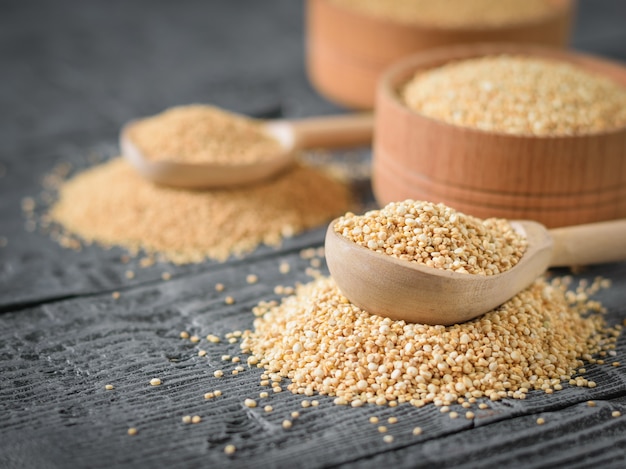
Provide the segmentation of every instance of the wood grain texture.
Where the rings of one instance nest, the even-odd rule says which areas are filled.
[[[273,286],[307,280],[304,270],[309,263],[298,255],[300,248],[323,245],[324,227],[288,241],[280,250],[261,248],[245,259],[178,267],[163,263],[141,270],[136,260],[127,266],[118,261],[122,251],[89,247],[80,252],[63,249],[38,231],[27,233],[20,205],[22,198],[39,194],[41,178],[61,161],[70,161],[76,170],[93,163],[89,156],[114,156],[118,127],[135,116],[149,115],[175,104],[208,102],[260,117],[294,118],[339,112],[339,108],[320,98],[308,84],[303,65],[303,4],[292,0],[240,0],[233,2],[138,0],[132,2],[34,1],[4,0],[0,7],[0,175],[0,234],[9,240],[0,255],[0,468],[168,467],[365,467],[589,467],[623,468],[624,464],[624,420],[610,418],[610,410],[624,410],[626,388],[623,367],[591,366],[587,376],[599,384],[595,389],[568,388],[550,396],[532,392],[525,401],[497,402],[471,422],[445,418],[434,408],[343,408],[320,396],[319,408],[299,409],[301,398],[284,391],[268,399],[276,410],[271,414],[242,406],[242,400],[259,392],[257,369],[216,380],[211,372],[218,367],[233,370],[221,361],[221,354],[237,352],[236,344],[192,345],[177,338],[181,329],[202,334],[252,327],[250,308],[259,301],[275,298]],[[626,59],[625,3],[620,0],[581,0],[574,45],[584,49]],[[600,274],[614,280],[613,288],[598,295],[608,310],[607,321],[618,324],[625,317],[626,263],[587,270],[588,279]],[[395,441],[388,445],[366,419],[371,415],[399,417],[391,430]],[[302,414],[288,433],[278,426],[296,408]],[[218,387],[225,392],[221,401],[204,401],[203,394]],[[204,418],[200,424],[183,426],[180,416],[196,413]],[[615,359],[626,364],[626,342],[621,337]],[[240,449],[230,460],[221,450],[229,442]],[[277,272],[281,260],[293,266],[288,276]],[[245,282],[247,273],[258,273],[260,281],[252,286]],[[227,291],[217,295],[212,286],[217,281],[226,283]],[[156,374],[164,380],[159,388],[146,384]],[[230,307],[224,304],[224,294],[233,294],[237,302]],[[417,424],[425,430],[419,438],[409,434]],[[137,273],[133,280],[126,279],[123,272],[129,267]],[[125,433],[131,424],[140,430],[134,438]],[[534,424],[539,413],[547,420],[542,428]],[[588,398],[598,401],[596,409],[584,406]],[[163,271],[173,274],[170,282],[160,280]],[[208,357],[197,357],[199,347],[207,348]],[[122,292],[119,301],[111,298],[113,289]],[[117,386],[113,392],[103,389],[108,382]]]
[[[439,66],[451,61],[502,53],[521,54],[567,61],[595,73],[603,74],[626,86],[626,67],[619,63],[575,53],[533,46],[484,44],[480,45],[456,46],[406,58],[389,70],[379,83],[373,168],[373,187],[380,205],[407,198],[440,201],[461,211],[483,218],[495,216],[512,219],[532,219],[550,227],[573,225],[626,217],[626,128],[578,136],[537,137],[490,132],[449,124],[409,110],[401,101],[397,91],[416,71]]]
[[[611,418],[609,409],[626,412],[623,391],[626,387],[626,377],[619,367],[588,365],[588,377],[599,384],[594,390],[568,387],[552,396],[533,391],[525,401],[502,401],[489,404],[490,409],[476,410],[475,420],[451,419],[432,405],[420,409],[405,405],[394,408],[367,406],[357,409],[334,405],[329,397],[319,396],[320,407],[302,409],[301,397],[285,391],[258,401],[275,408],[269,415],[260,408],[250,409],[243,405],[244,398],[258,398],[258,393],[268,389],[259,385],[261,370],[247,368],[237,376],[229,375],[236,364],[222,361],[222,354],[239,355],[238,344],[209,344],[204,338],[196,346],[178,337],[181,329],[202,337],[252,327],[251,307],[259,301],[277,298],[271,291],[276,283],[293,284],[307,279],[303,269],[309,262],[294,253],[227,267],[219,272],[208,272],[129,289],[117,301],[108,294],[63,301],[0,316],[0,371],[3,383],[0,392],[0,463],[8,467],[37,467],[44,453],[59,468],[71,461],[78,467],[143,467],[156,464],[189,467],[205,463],[238,467],[290,467],[296,457],[299,467],[309,468],[348,464],[375,468],[380,457],[396,459],[399,467],[419,467],[434,463],[463,467],[471,459],[473,467],[487,467],[510,456],[512,463],[537,463],[535,454],[545,452],[557,463],[568,463],[572,455],[565,450],[575,436],[571,428],[579,428],[578,437],[586,436],[592,461],[594,452],[620,442],[624,421]],[[383,420],[396,415],[398,424],[388,425],[395,441],[387,444],[368,419],[373,414]],[[611,290],[600,296],[610,302],[622,301],[626,284],[622,273]],[[301,413],[288,432],[279,425],[295,409]],[[612,305],[608,319],[614,323],[626,313],[623,306]],[[182,415],[200,415],[204,421],[196,425],[181,424]],[[622,337],[614,360],[626,362],[626,343]],[[240,449],[231,460],[221,451],[226,444],[234,444]],[[286,276],[277,269],[282,261],[290,262],[294,273]],[[222,397],[205,401],[203,393],[221,389]],[[250,286],[245,279],[248,273],[258,273],[260,282]],[[232,293],[237,303],[225,307],[223,298]],[[164,383],[156,388],[148,384],[152,377],[159,377]],[[227,289],[219,294],[212,287],[219,280]],[[534,420],[542,415],[548,423],[539,429]],[[131,425],[140,431],[134,438],[125,433]],[[423,427],[423,434],[416,438],[411,432],[415,426]],[[586,408],[586,400],[598,400],[598,408]],[[217,368],[226,371],[223,379],[212,376]],[[200,349],[208,350],[206,358],[197,356]],[[104,384],[114,384],[115,390],[105,391]],[[591,269],[586,275],[591,278],[600,271]]]

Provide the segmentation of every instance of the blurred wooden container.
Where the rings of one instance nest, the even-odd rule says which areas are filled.
[[[494,42],[531,43],[558,47],[566,45],[569,39],[575,4],[574,0],[549,0],[554,6],[553,13],[540,19],[511,25],[485,28],[446,28],[405,23],[356,12],[334,4],[329,0],[307,0],[306,20],[307,24],[307,67],[309,79],[318,92],[330,100],[350,108],[369,109],[374,106],[377,80],[386,67],[401,58],[423,50],[460,43]]]
[[[485,44],[468,46],[458,46],[425,52],[403,60],[388,70],[379,83],[377,99],[372,181],[376,199],[381,205],[409,198],[441,202],[463,212],[483,218],[495,216],[513,219],[534,219],[550,227],[579,224],[626,217],[626,128],[577,136],[524,136],[484,131],[450,124],[427,117],[409,109],[401,101],[397,90],[412,77],[416,71],[440,66],[450,61],[501,53],[521,54],[569,62],[589,71],[605,75],[626,87],[626,67],[607,60],[562,50],[520,45]]]

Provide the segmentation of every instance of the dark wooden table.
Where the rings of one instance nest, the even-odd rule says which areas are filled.
[[[434,405],[418,409],[409,406],[345,408],[322,396],[318,408],[300,409],[301,397],[285,392],[270,397],[273,413],[243,406],[244,397],[258,397],[260,370],[255,369],[217,380],[212,371],[223,367],[228,374],[235,365],[225,365],[220,356],[238,352],[238,344],[205,345],[208,357],[198,357],[198,346],[178,338],[181,329],[203,336],[252,327],[251,309],[258,301],[276,298],[274,285],[308,281],[300,249],[322,246],[324,226],[286,241],[280,249],[261,247],[244,259],[177,267],[163,263],[140,269],[137,259],[123,265],[120,250],[88,247],[79,252],[62,248],[30,226],[20,207],[24,197],[40,198],[42,177],[61,161],[82,169],[116,152],[116,134],[121,124],[133,117],[154,113],[173,105],[204,101],[256,116],[301,116],[340,112],[310,89],[303,67],[303,4],[293,0],[209,0],[108,2],[3,0],[0,4],[0,239],[7,245],[0,248],[0,468],[165,467],[504,467],[625,467],[626,456],[626,339],[620,337],[616,359],[624,367],[588,366],[588,377],[599,383],[595,389],[569,388],[551,395],[532,392],[525,401],[499,401],[471,421],[444,417]],[[575,48],[626,62],[626,2],[619,0],[582,0],[573,42]],[[598,295],[608,309],[607,321],[620,324],[626,316],[626,263],[587,269],[581,277],[605,276],[613,281],[613,288]],[[399,417],[391,431],[395,441],[386,444],[367,417]],[[291,430],[285,432],[280,424],[294,409],[302,412]],[[183,425],[182,415],[202,415],[201,424]],[[218,387],[224,395],[206,402],[202,394]],[[281,260],[293,265],[288,277],[277,270]],[[231,457],[224,455],[223,446],[233,443],[239,450]],[[261,281],[250,286],[245,280],[248,273],[257,273]],[[164,380],[160,387],[151,387],[147,382],[156,375]],[[236,304],[224,306],[225,293],[235,295]],[[138,274],[130,281],[123,274],[129,267]],[[216,292],[212,285],[224,282],[227,292]],[[415,425],[424,428],[421,437],[410,434]],[[163,271],[172,273],[172,281],[160,280]],[[126,435],[128,427],[140,430],[134,437]],[[620,410],[625,417],[611,418],[613,410]],[[121,299],[112,299],[112,291],[121,291]],[[115,391],[104,390],[107,383],[115,384]],[[588,399],[596,400],[597,407],[587,407]],[[541,415],[546,425],[535,424]]]

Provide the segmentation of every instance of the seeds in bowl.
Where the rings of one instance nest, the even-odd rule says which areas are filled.
[[[400,89],[401,97],[407,107],[428,117],[460,126],[510,134],[545,136],[579,135],[610,130],[626,126],[626,87],[602,76],[565,62],[525,56],[500,55],[468,59],[450,63],[437,68],[419,72]]]
[[[494,275],[509,269],[518,263],[526,248],[527,243],[524,237],[515,231],[506,219],[491,218],[483,220],[461,213],[445,205],[422,201],[406,200],[401,202],[393,202],[378,210],[372,210],[361,216],[349,213],[339,218],[334,225],[334,230],[349,240],[368,249],[408,261],[423,264],[431,267],[463,273],[486,275]]]
[[[164,160],[182,163],[208,163],[231,164],[254,163],[271,160],[284,151],[280,143],[263,131],[262,124],[255,120],[208,105],[189,105],[174,107],[154,116],[140,120],[129,127],[128,136],[148,160],[158,161]]]
[[[361,13],[404,23],[421,24],[446,28],[466,28],[495,27],[523,23],[542,19],[554,13],[554,8],[548,0],[434,0],[332,0],[333,4]]]

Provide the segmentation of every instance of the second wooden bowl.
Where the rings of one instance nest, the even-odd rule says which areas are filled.
[[[456,209],[482,218],[493,217],[536,220],[549,227],[556,227],[595,222],[626,217],[626,128],[575,136],[553,136],[541,137],[490,132],[450,124],[427,117],[406,107],[399,97],[398,89],[418,71],[436,67],[452,61],[496,54],[518,54],[568,62],[582,68],[608,77],[626,87],[626,67],[610,61],[586,55],[554,49],[519,45],[485,44],[481,45],[451,47],[422,53],[404,60],[389,69],[379,83],[377,100],[372,179],[375,196],[380,205],[404,199],[420,199],[444,203]]]
[[[374,106],[377,80],[388,66],[403,57],[425,50],[450,45],[483,42],[507,42],[539,44],[549,46],[565,46],[569,39],[575,4],[574,0],[549,0],[553,12],[541,18],[507,25],[484,27],[440,27],[426,24],[406,23],[362,13],[334,4],[332,0],[307,0],[306,22],[307,26],[307,67],[309,78],[316,89],[327,98],[350,108],[369,109]]]

